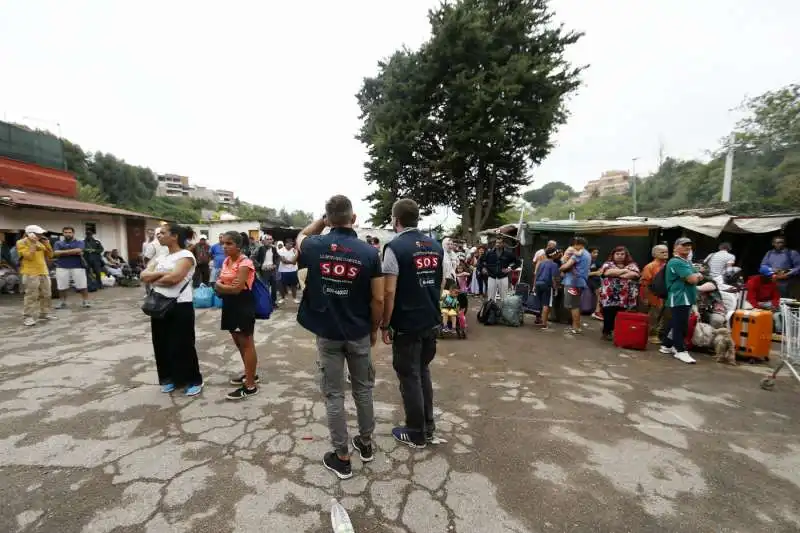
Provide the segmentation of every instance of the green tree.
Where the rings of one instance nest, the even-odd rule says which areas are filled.
[[[743,103],[742,108],[748,115],[737,124],[736,138],[737,142],[737,149],[751,150],[765,152],[782,152],[789,148],[797,148],[800,143],[800,84],[791,84],[776,90],[767,92],[757,97],[748,99]]]
[[[97,152],[89,162],[89,170],[96,177],[99,187],[112,203],[119,205],[134,205],[141,204],[153,197],[158,183],[154,173],[148,168],[130,165],[111,154]]]
[[[108,203],[108,199],[97,186],[80,183],[78,183],[78,200],[89,203],[98,204],[104,204]]]
[[[74,174],[78,183],[92,186],[99,189],[100,184],[96,177],[90,170],[90,166],[89,162],[91,154],[85,153],[79,145],[71,143],[70,140],[62,139],[63,154],[66,165],[67,171]]]
[[[556,181],[554,182],[550,182],[539,188],[530,190],[523,193],[523,199],[535,206],[543,206],[548,204],[552,199],[556,191],[565,191],[571,196],[576,195],[575,191],[568,185],[560,181]]]
[[[155,197],[130,206],[131,208],[141,212],[148,213],[165,220],[178,222],[182,223],[193,224],[200,222],[200,211],[193,208],[187,199],[166,197]]]
[[[298,227],[302,228],[310,224],[314,216],[311,212],[305,212],[301,210],[293,210],[289,215],[290,225],[293,227]]]
[[[541,162],[552,148],[552,133],[567,120],[564,98],[578,87],[581,67],[575,68],[564,59],[564,51],[582,36],[554,24],[547,0],[465,0],[443,3],[438,9],[429,13],[432,36],[418,51],[402,49],[380,64],[377,77],[365,79],[358,97],[363,123],[359,138],[368,148],[367,181],[377,186],[377,191],[368,197],[376,208],[375,225],[386,224],[389,199],[411,196],[425,212],[446,205],[460,214],[462,230],[474,239],[482,228],[499,219],[521,187],[529,183],[529,168]]]

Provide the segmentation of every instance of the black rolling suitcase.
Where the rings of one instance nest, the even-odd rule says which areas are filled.
[[[518,282],[515,288],[515,295],[521,296],[520,297],[524,308],[529,298],[531,298],[531,288],[529,284],[521,282]]]

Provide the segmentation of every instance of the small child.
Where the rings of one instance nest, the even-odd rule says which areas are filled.
[[[536,276],[535,283],[535,291],[542,305],[541,323],[541,327],[544,331],[548,329],[548,321],[550,310],[553,304],[554,293],[557,285],[559,272],[559,267],[555,260],[559,256],[559,252],[556,248],[551,248],[546,250],[544,259],[539,266]]]
[[[463,262],[461,262],[456,268],[456,276],[460,292],[468,292],[469,288],[469,283],[471,276],[470,272],[468,272]]]
[[[442,318],[442,330],[446,333],[454,330],[454,319],[458,316],[459,306],[459,290],[453,280],[447,280],[444,292],[443,290],[440,306]]]

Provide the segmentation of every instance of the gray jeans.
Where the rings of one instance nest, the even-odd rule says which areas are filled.
[[[370,337],[366,337],[352,341],[339,341],[317,337],[317,345],[319,357],[318,364],[320,372],[320,387],[325,398],[328,424],[334,449],[340,455],[349,454],[349,443],[347,427],[347,417],[344,404],[345,391],[344,366],[346,361],[351,378],[352,395],[356,408],[360,436],[366,441],[370,440],[375,427],[373,403],[373,391],[375,379],[375,372],[370,353]]]

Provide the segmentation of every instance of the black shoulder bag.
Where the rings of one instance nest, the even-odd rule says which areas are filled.
[[[142,311],[147,315],[156,319],[163,319],[166,314],[176,305],[177,300],[192,280],[190,279],[184,284],[179,292],[177,297],[168,297],[160,293],[155,291],[150,287],[141,307]]]

